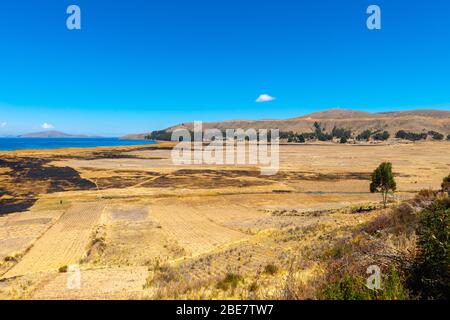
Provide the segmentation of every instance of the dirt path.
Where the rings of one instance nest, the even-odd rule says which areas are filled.
[[[60,267],[78,263],[85,252],[93,230],[105,208],[105,203],[99,202],[93,203],[80,203],[73,206],[40,238],[18,264],[6,273],[2,278],[9,278],[34,273],[56,270]]]

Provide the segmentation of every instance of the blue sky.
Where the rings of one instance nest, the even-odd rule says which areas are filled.
[[[367,1],[363,0],[190,0],[128,1],[84,0],[3,0],[0,5],[0,134],[14,134],[41,130],[44,123],[60,131],[114,136],[163,128],[177,123],[195,120],[211,121],[233,119],[288,118],[319,110],[337,107],[370,111],[386,111],[416,108],[450,109],[450,23],[450,2],[446,0],[388,0]],[[382,30],[372,32],[366,28],[366,8],[371,4],[378,4],[382,11]],[[66,27],[66,9],[71,4],[79,5],[82,13],[82,31],[68,31]],[[273,96],[276,100],[263,103],[254,102],[261,93]]]

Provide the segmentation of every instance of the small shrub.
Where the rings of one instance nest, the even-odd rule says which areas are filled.
[[[17,258],[13,256],[7,256],[4,258],[4,262],[17,262]]]
[[[250,291],[248,292],[254,292],[258,290],[259,286],[255,280],[254,282],[252,282],[249,286],[248,290]]]
[[[239,283],[243,281],[243,277],[237,274],[232,273],[228,273],[223,280],[222,280],[217,284],[217,288],[225,291],[229,289],[230,287],[233,289],[235,289]]]
[[[66,265],[62,266],[58,269],[59,274],[60,273],[66,273],[68,270],[68,266]]]
[[[369,212],[377,209],[378,208],[377,205],[369,203],[366,203],[357,205],[351,207],[350,212],[353,213],[360,213]]]
[[[278,271],[278,267],[276,265],[272,264],[269,264],[265,266],[264,271],[265,274],[273,275],[277,273]]]

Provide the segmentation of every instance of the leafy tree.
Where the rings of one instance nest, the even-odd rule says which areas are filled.
[[[292,143],[290,142],[295,142],[304,143],[305,141],[305,139],[304,134],[301,134],[295,133],[292,131],[288,131],[290,132],[280,132],[279,136],[281,140],[282,139],[287,139],[287,142]]]
[[[351,138],[351,130],[347,130],[343,128],[337,128],[335,125],[334,127],[331,134],[332,136],[340,139],[344,138],[348,139]]]
[[[442,140],[444,139],[444,135],[438,132],[434,131],[429,131],[428,134],[431,135],[433,140]]]
[[[321,124],[318,122],[314,122],[314,128],[317,130],[321,130]]]
[[[417,133],[407,132],[403,130],[401,130],[396,133],[396,138],[413,141],[424,140],[427,138],[427,134],[425,133]]]
[[[315,130],[315,134],[316,138],[320,141],[328,141],[333,139],[332,135],[330,134],[325,133],[324,130],[325,128],[322,129],[321,127],[321,123],[315,122],[314,125]]]
[[[389,162],[385,162],[380,164],[378,168],[372,173],[372,181],[370,185],[370,192],[374,193],[378,192],[382,194],[383,202],[384,207],[386,208],[387,201],[387,197],[389,192],[396,192],[396,184],[392,170],[392,164]]]
[[[365,130],[356,137],[357,140],[360,141],[364,140],[368,141],[369,140],[371,135],[372,135],[372,132],[369,130]]]
[[[390,136],[389,132],[385,131],[383,132],[381,134],[381,132],[374,134],[373,137],[374,140],[383,141],[388,140]]]

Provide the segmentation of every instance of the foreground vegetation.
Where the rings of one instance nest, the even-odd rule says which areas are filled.
[[[187,264],[183,266],[158,266],[150,272],[147,288],[156,288],[156,298],[163,299],[195,298],[202,299],[228,298],[249,299],[316,299],[339,300],[398,300],[421,299],[450,299],[450,199],[446,193],[427,190],[423,190],[413,199],[399,203],[393,203],[386,209],[371,205],[348,208],[339,211],[350,216],[362,216],[375,213],[374,218],[355,226],[345,226],[336,229],[326,225],[318,225],[304,229],[288,229],[271,235],[271,243],[275,245],[279,243],[292,243],[294,248],[298,243],[303,246],[301,250],[292,252],[288,260],[280,260],[261,266],[255,275],[242,272],[241,267],[245,267],[249,251],[243,255],[230,249],[226,260],[237,258],[238,268],[229,270],[223,277],[207,277],[190,282],[185,274],[194,265]],[[381,269],[381,286],[378,290],[367,288],[368,267],[375,265]],[[211,260],[206,259],[200,263],[210,264]],[[330,239],[333,244],[331,247],[326,239]]]
[[[335,261],[329,261],[329,271],[325,287],[319,292],[318,297],[329,299],[445,299],[450,299],[450,200],[448,196],[430,191],[423,191],[413,200],[405,203],[391,210],[365,226],[355,233],[354,237],[350,243],[341,243],[333,249],[334,254],[330,257]],[[379,264],[383,269],[382,284],[382,290],[371,290],[366,287],[367,276],[365,267],[374,263]],[[380,246],[386,244],[385,250]]]

